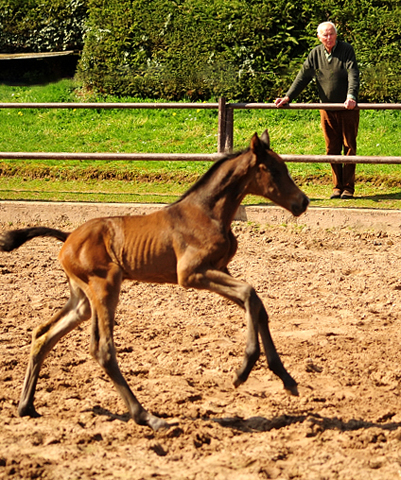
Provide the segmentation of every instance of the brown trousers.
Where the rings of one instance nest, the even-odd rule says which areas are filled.
[[[326,145],[326,155],[341,155],[343,150],[343,155],[356,155],[357,144],[356,140],[358,132],[359,120],[359,110],[328,111],[320,110],[321,122]],[[342,192],[345,190],[353,195],[355,188],[355,164],[331,164],[333,184],[333,188]]]

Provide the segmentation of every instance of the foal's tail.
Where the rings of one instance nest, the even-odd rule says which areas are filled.
[[[53,237],[63,242],[65,242],[69,235],[69,233],[65,232],[55,229],[44,227],[33,227],[29,228],[8,231],[0,235],[0,251],[9,252],[19,247],[29,240],[36,237]]]

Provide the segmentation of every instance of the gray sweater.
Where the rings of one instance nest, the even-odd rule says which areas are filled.
[[[332,52],[331,61],[329,62],[323,43],[316,47],[310,52],[301,69],[286,95],[292,100],[297,97],[315,76],[320,99],[323,103],[344,103],[348,95],[356,100],[358,99],[359,85],[359,72],[353,47],[346,42],[338,41]]]

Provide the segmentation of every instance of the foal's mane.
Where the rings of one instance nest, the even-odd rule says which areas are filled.
[[[223,158],[216,160],[203,176],[194,183],[180,198],[173,203],[173,204],[177,203],[181,201],[196,190],[207,184],[209,180],[213,177],[216,171],[227,161],[236,158],[250,150],[249,146],[248,148],[241,151],[226,154]]]

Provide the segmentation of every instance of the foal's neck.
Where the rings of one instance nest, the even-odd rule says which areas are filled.
[[[188,200],[200,204],[208,211],[209,215],[217,220],[222,222],[228,230],[238,208],[246,194],[251,175],[251,169],[249,165],[251,156],[251,152],[246,152],[234,158],[230,158],[223,162],[210,178],[204,184],[200,184],[189,196]]]

